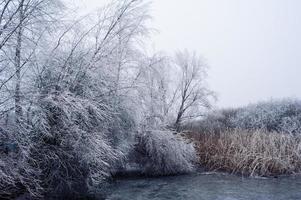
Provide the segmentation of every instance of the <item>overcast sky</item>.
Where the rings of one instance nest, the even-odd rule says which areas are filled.
[[[170,54],[183,49],[194,50],[203,56],[210,67],[208,82],[211,88],[219,94],[218,107],[235,107],[262,100],[268,100],[272,98],[281,98],[290,97],[301,98],[301,0],[296,0],[153,0],[149,10],[153,18],[151,26],[160,31],[152,37],[151,46],[157,50],[162,50]],[[104,4],[108,0],[70,0],[81,6],[81,10],[92,10]]]

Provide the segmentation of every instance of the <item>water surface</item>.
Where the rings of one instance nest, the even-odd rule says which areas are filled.
[[[109,200],[148,200],[152,199],[157,200],[163,200],[167,199],[178,200],[185,200],[189,199],[196,200],[257,200],[261,199],[266,200],[301,200],[301,178],[299,177],[262,178],[246,178],[234,175],[215,173],[197,173],[197,174],[178,176],[155,178],[144,178],[120,179],[115,181],[110,187],[106,199]]]

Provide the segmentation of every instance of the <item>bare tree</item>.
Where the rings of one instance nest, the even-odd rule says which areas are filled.
[[[175,64],[179,71],[178,79],[179,81],[174,93],[177,98],[176,111],[176,118],[174,124],[176,131],[180,130],[181,123],[186,119],[192,119],[201,116],[202,108],[210,108],[211,104],[210,98],[214,97],[214,93],[208,89],[205,81],[207,74],[207,67],[204,63],[201,58],[194,53],[190,54],[187,50],[185,51],[177,53],[175,59]]]
[[[0,48],[2,56],[8,61],[1,66],[0,76],[1,78],[0,87],[0,91],[4,86],[8,88],[7,84],[12,80],[15,80],[13,98],[14,96],[14,106],[16,122],[19,122],[20,118],[22,115],[22,105],[21,107],[22,95],[21,86],[23,73],[21,68],[27,67],[29,62],[30,62],[41,39],[45,34],[46,30],[49,30],[50,23],[56,21],[55,17],[58,12],[53,12],[61,6],[59,0],[49,1],[51,0],[5,0],[0,5]]]
[[[138,101],[140,106],[136,109],[140,110],[141,118],[141,123],[145,129],[158,129],[164,127],[166,122],[167,110],[167,102],[168,84],[167,77],[169,76],[168,65],[168,61],[167,57],[163,55],[158,53],[151,56],[144,56],[141,60],[141,67],[137,79],[135,86],[138,93]]]
[[[144,61],[141,61],[144,67],[142,67],[138,83],[138,88],[141,108],[143,115],[142,120],[145,120],[145,125],[148,129],[173,128],[177,131],[180,131],[181,123],[201,116],[204,110],[211,107],[212,99],[215,99],[215,93],[208,89],[206,82],[207,71],[207,67],[200,57],[196,56],[196,53],[191,54],[187,51],[177,53],[173,63],[168,57],[158,54],[144,58]]]

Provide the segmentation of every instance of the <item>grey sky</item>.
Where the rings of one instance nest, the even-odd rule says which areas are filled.
[[[223,107],[230,107],[243,105],[260,100],[275,98],[294,97],[301,98],[301,65],[301,0],[153,0],[151,6],[151,14],[153,18],[151,26],[160,32],[152,36],[152,47],[158,50],[163,50],[170,54],[177,50],[185,49],[194,50],[205,57],[210,68],[209,75],[209,83],[211,88],[218,93],[219,99],[218,106]],[[78,3],[86,10],[90,10],[102,5],[108,0],[69,0]]]

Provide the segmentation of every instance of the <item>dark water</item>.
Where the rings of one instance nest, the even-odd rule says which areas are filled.
[[[159,178],[131,179],[121,179],[112,184],[106,198],[108,200],[150,200],[148,199],[163,200],[167,199],[176,200],[228,200],[297,200],[301,200],[301,177],[262,178],[245,178],[233,175],[210,173],[212,174],[198,173],[198,174],[168,177]]]

